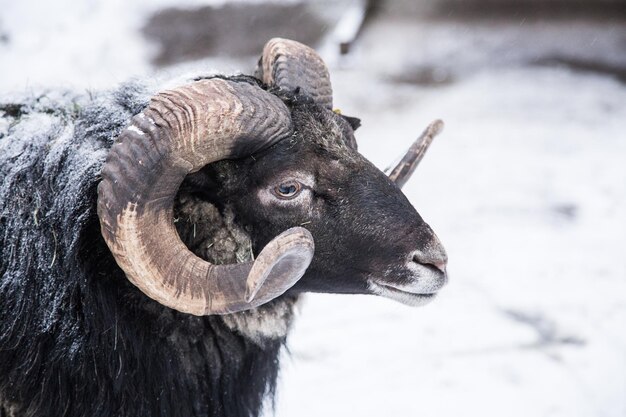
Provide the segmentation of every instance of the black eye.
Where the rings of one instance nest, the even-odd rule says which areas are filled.
[[[274,188],[274,192],[276,196],[282,199],[291,199],[298,195],[302,187],[300,183],[296,181],[287,181],[289,182],[282,183]]]

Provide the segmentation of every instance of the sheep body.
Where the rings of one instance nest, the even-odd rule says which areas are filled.
[[[151,95],[185,79],[178,79],[168,84],[133,81],[107,93],[50,92],[0,101],[0,287],[0,416],[137,416],[258,416],[266,395],[274,392],[279,352],[284,343],[297,299],[294,295],[282,297],[254,311],[226,316],[196,317],[175,312],[144,296],[129,283],[109,252],[101,236],[95,208],[99,173],[111,144],[132,117],[146,106]],[[217,264],[244,261],[251,255],[247,234],[235,225],[230,214],[181,191],[174,210],[180,236],[194,252]]]

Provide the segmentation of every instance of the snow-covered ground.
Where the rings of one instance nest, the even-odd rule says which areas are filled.
[[[450,283],[433,303],[417,310],[370,296],[308,295],[289,341],[290,354],[284,356],[276,416],[479,416],[626,417],[626,80],[626,24],[617,18],[562,18],[550,20],[538,17],[443,19],[427,21],[385,12],[369,22],[351,54],[332,68],[336,104],[347,114],[362,117],[364,126],[356,133],[363,154],[385,169],[432,119],[442,118],[447,124],[404,191],[441,239],[449,252]],[[128,7],[123,1],[80,1],[37,2],[31,0],[2,4],[0,28],[0,54],[0,91],[28,88],[38,84],[71,85],[87,89],[104,87],[131,76],[152,74],[151,60],[156,47],[139,33],[148,15],[159,8],[175,4],[171,0],[142,1]],[[183,64],[249,71],[255,60],[219,58]],[[175,2],[177,7],[194,7],[207,2],[187,0]]]

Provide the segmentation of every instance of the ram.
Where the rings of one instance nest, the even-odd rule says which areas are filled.
[[[446,255],[441,243],[398,188],[413,170],[418,153],[412,150],[389,178],[357,152],[353,132],[359,120],[334,113],[328,70],[314,50],[293,41],[274,39],[266,45],[255,76],[204,76],[167,85],[135,80],[107,93],[78,94],[55,91],[2,103],[0,132],[0,416],[134,416],[257,416],[274,393],[279,353],[284,344],[299,296],[305,292],[383,295],[416,306],[430,300],[446,281]]]

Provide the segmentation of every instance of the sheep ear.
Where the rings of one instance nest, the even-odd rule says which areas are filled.
[[[360,125],[360,119],[343,115],[337,108],[336,110],[332,111],[335,115],[334,121],[338,124],[342,131],[342,138],[345,144],[350,148],[358,151],[357,141],[355,137],[354,132]]]
[[[351,126],[352,130],[356,131],[361,125],[361,119],[359,118],[342,115],[341,115],[343,119],[347,121],[350,126]]]

